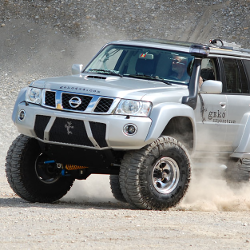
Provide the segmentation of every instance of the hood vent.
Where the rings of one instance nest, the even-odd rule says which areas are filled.
[[[91,78],[98,79],[106,80],[106,77],[97,76],[91,75],[89,76],[87,76],[87,78]]]

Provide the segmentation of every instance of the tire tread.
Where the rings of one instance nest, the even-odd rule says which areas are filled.
[[[120,178],[121,188],[123,195],[128,202],[133,205],[139,208],[144,209],[149,209],[162,210],[167,209],[178,204],[183,197],[187,190],[190,181],[191,175],[191,171],[189,157],[187,152],[183,145],[175,139],[171,137],[164,136],[159,138],[154,142],[138,151],[132,151],[125,154],[124,158],[121,165],[120,172]],[[186,157],[186,161],[188,162],[188,169],[184,187],[180,192],[177,192],[177,196],[164,203],[160,202],[156,202],[153,198],[148,195],[146,188],[148,185],[146,175],[146,169],[143,164],[146,158],[151,157],[155,159],[159,158],[162,151],[166,148],[173,148]]]

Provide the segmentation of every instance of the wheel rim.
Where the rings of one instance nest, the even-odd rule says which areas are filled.
[[[56,163],[52,163],[46,164],[44,162],[49,159],[43,154],[42,154],[38,156],[35,163],[35,171],[37,176],[40,181],[46,184],[51,184],[56,182],[61,176],[61,170],[57,168],[57,167]]]
[[[178,183],[180,178],[180,174],[178,165],[174,159],[167,157],[162,157],[153,167],[152,175],[152,179],[154,187],[159,193],[166,194],[171,193],[176,187]]]

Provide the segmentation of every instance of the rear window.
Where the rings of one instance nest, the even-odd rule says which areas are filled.
[[[226,85],[226,92],[234,94],[235,93],[240,94],[249,93],[249,89],[247,77],[241,60],[225,58],[223,58],[224,71],[225,75]]]

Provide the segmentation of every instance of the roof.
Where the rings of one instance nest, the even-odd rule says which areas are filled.
[[[228,56],[241,57],[249,59],[250,57],[250,50],[248,49],[236,48],[224,46],[219,47],[209,44],[196,43],[192,42],[179,41],[160,39],[147,38],[147,39],[125,40],[123,42],[123,40],[111,42],[108,44],[119,44],[123,45],[152,47],[156,48],[165,49],[184,52],[191,53],[191,48],[209,49],[209,55],[224,56]]]
[[[160,39],[138,39],[134,40],[122,40],[110,42],[109,44],[118,44],[123,45],[138,46],[142,46],[154,48],[165,49],[177,51],[185,52],[189,53],[190,49],[190,47],[195,43],[183,42],[179,41],[175,41]]]

